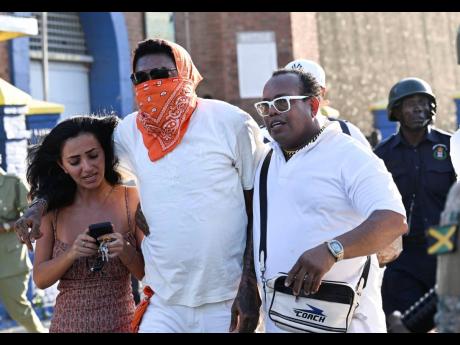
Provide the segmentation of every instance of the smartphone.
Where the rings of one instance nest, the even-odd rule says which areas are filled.
[[[97,238],[101,236],[106,234],[113,233],[113,226],[111,222],[102,222],[104,223],[91,224],[89,227],[89,235],[95,239],[96,239],[97,242]]]

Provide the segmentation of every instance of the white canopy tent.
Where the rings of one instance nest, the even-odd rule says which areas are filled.
[[[23,36],[30,35],[38,35],[38,24],[37,19],[33,18],[21,17],[12,16],[8,15],[0,15],[0,41],[3,41]]]

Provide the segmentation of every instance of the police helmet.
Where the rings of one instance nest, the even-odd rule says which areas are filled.
[[[398,121],[395,117],[393,113],[394,108],[399,105],[404,98],[417,94],[423,94],[428,96],[431,102],[431,116],[436,115],[436,97],[433,93],[431,88],[429,84],[423,80],[418,78],[410,77],[412,78],[405,78],[401,80],[392,87],[389,93],[389,97],[387,109],[388,117],[389,121]]]

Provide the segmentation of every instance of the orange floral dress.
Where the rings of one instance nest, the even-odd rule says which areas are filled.
[[[107,261],[101,271],[91,273],[90,269],[96,260],[96,256],[88,258],[84,257],[78,258],[69,269],[61,278],[57,288],[59,292],[56,301],[49,332],[99,333],[106,332],[130,332],[130,324],[134,316],[135,305],[132,293],[130,272],[118,257]],[[56,237],[55,221],[53,227],[54,237],[53,258],[63,254],[70,245],[60,241]],[[131,231],[123,237],[135,246],[135,237]],[[128,212],[128,224],[131,224]]]

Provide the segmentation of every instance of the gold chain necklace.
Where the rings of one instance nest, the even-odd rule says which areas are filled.
[[[324,130],[327,127],[325,126],[324,126],[320,128],[319,132],[315,135],[306,143],[299,148],[295,150],[290,150],[282,149],[283,152],[286,158],[286,160],[288,160],[298,152],[306,147],[316,141],[319,136]]]

